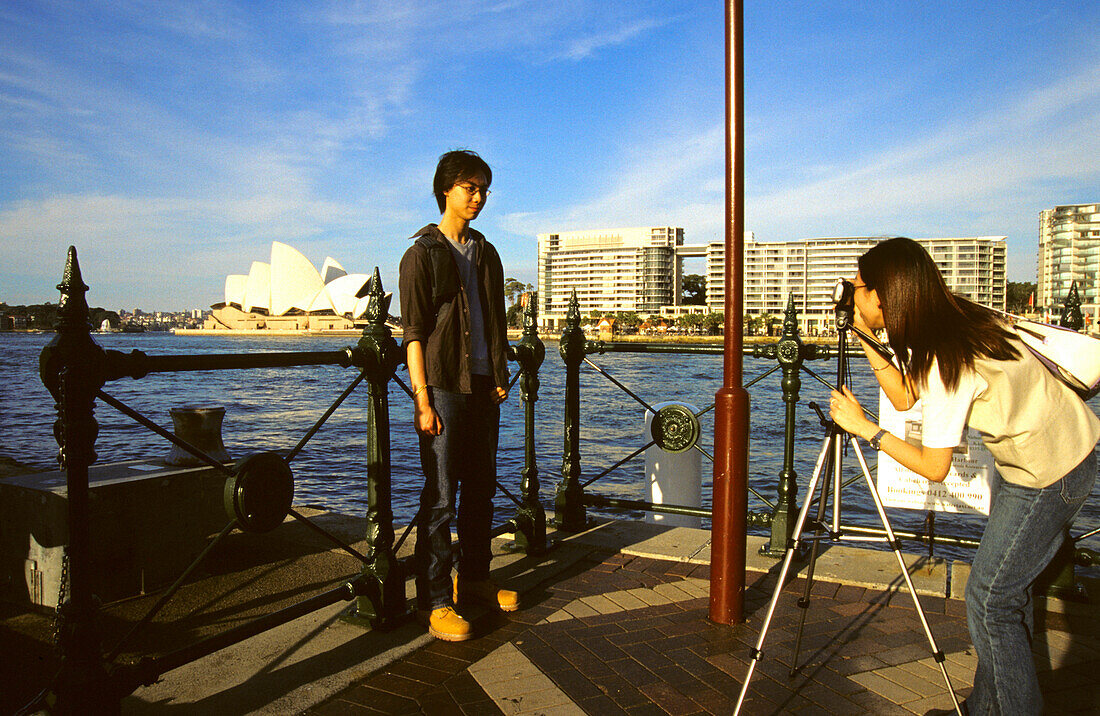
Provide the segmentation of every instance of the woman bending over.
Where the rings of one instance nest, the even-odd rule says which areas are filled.
[[[950,468],[953,448],[960,443],[967,425],[979,432],[995,460],[990,514],[966,585],[967,624],[978,659],[973,688],[963,707],[970,714],[1041,714],[1042,700],[1030,647],[1033,627],[1032,585],[1062,544],[1065,531],[1089,494],[1097,475],[1094,448],[1100,435],[1100,421],[1076,394],[1051,375],[1023,345],[998,313],[949,292],[933,259],[918,243],[901,237],[879,243],[860,257],[854,283],[855,327],[869,333],[884,328],[898,363],[888,362],[861,339],[876,379],[895,409],[908,410],[920,399],[922,414],[921,444],[915,445],[885,431],[868,419],[850,389],[831,393],[831,417],[843,429],[866,440],[904,466],[934,482],[942,482]]]

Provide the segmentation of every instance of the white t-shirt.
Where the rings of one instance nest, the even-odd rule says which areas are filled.
[[[922,413],[922,443],[925,447],[938,448],[953,448],[961,442],[974,400],[987,389],[988,384],[978,373],[970,369],[963,369],[957,388],[949,391],[944,384],[938,368],[938,362],[934,359],[929,371],[926,387],[922,389],[920,398]]]
[[[932,363],[919,403],[922,416],[922,445],[934,448],[953,448],[959,444],[968,425],[977,432],[995,459],[998,471],[1006,481],[1031,488],[1042,488],[1054,483],[1080,463],[1100,440],[1100,421],[1089,406],[1057,379],[1018,341],[1013,341],[1021,355],[1019,360],[976,359],[974,370],[964,370],[956,390],[946,391],[936,361]]]

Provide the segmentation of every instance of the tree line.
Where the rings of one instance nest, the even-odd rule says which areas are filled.
[[[17,321],[23,327],[33,330],[52,330],[56,328],[58,323],[58,306],[52,303],[10,306],[5,302],[0,302],[0,314],[3,318],[0,329],[10,329],[14,327]],[[104,320],[108,320],[113,328],[121,326],[121,319],[117,312],[98,307],[89,309],[89,322],[96,330],[101,326]]]

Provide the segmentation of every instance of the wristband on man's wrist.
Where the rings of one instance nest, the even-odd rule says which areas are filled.
[[[421,393],[427,390],[428,386],[426,384],[418,387],[413,391],[413,398],[417,397]]]

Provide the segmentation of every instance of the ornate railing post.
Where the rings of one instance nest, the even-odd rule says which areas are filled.
[[[581,468],[579,447],[580,431],[580,387],[579,370],[585,356],[585,337],[580,327],[581,316],[575,290],[571,297],[566,318],[566,327],[560,338],[559,351],[565,366],[565,399],[563,416],[564,449],[562,465],[562,480],[557,488],[555,500],[555,525],[563,530],[575,532],[585,530],[587,521],[583,499],[583,488],[580,483]]]
[[[784,455],[777,488],[778,500],[772,515],[770,541],[760,549],[761,554],[778,558],[783,556],[791,537],[797,513],[797,475],[794,465],[796,410],[801,386],[800,371],[805,358],[817,357],[818,347],[814,345],[808,346],[801,342],[797,329],[797,314],[792,293],[785,311],[782,336],[776,344],[760,347],[753,351],[756,356],[776,359],[780,362],[782,376],[781,381],[782,396],[785,406]]]
[[[1084,317],[1080,307],[1081,303],[1078,292],[1077,284],[1075,280],[1071,286],[1061,313],[1059,323],[1061,327],[1069,328],[1075,331],[1081,331],[1085,325]]]
[[[366,446],[368,489],[367,523],[366,534],[368,559],[362,571],[360,593],[350,611],[352,618],[367,619],[375,628],[393,627],[406,613],[405,584],[405,567],[395,556],[391,484],[391,465],[388,384],[401,360],[399,347],[385,323],[391,296],[383,293],[379,271],[376,267],[370,284],[366,316],[368,321],[356,350],[362,360],[368,383],[367,442]]]
[[[101,654],[99,634],[96,625],[98,611],[92,590],[89,467],[97,458],[94,448],[98,433],[98,424],[94,416],[95,396],[104,383],[105,352],[91,339],[88,306],[85,295],[89,288],[83,282],[75,248],[70,246],[62,280],[57,287],[61,293],[57,336],[44,348],[40,357],[40,377],[55,400],[59,416],[54,428],[60,466],[66,472],[68,519],[68,600],[58,604],[58,635],[62,658],[61,670],[51,687],[56,700],[53,712],[63,714],[99,714],[119,712],[121,695],[111,685]]]
[[[537,303],[534,294],[526,294],[523,315],[523,336],[514,349],[516,359],[521,368],[520,386],[524,410],[524,466],[521,485],[522,505],[518,508],[515,518],[517,528],[515,536],[516,544],[529,554],[542,554],[546,549],[546,515],[539,498],[540,486],[536,456],[535,435],[535,405],[540,385],[539,370],[545,356],[545,347],[537,332]]]
[[[1075,572],[1076,549],[1068,525],[1064,533],[1065,540],[1051,562],[1039,577],[1038,583],[1044,587],[1048,595],[1064,599],[1080,599],[1085,596],[1083,586],[1077,582]],[[1080,308],[1081,302],[1075,280],[1071,285],[1060,315],[1059,326],[1081,332],[1085,325],[1084,317]]]

